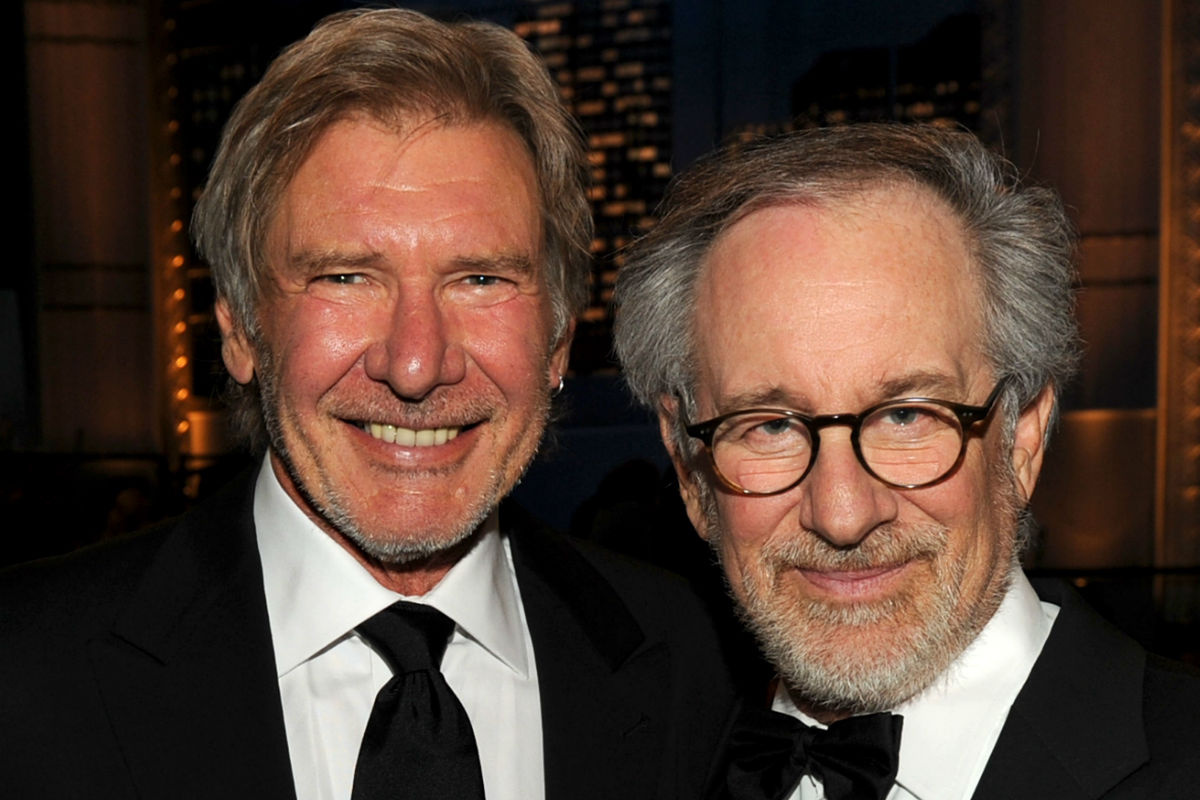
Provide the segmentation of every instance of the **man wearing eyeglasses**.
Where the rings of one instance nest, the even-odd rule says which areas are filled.
[[[1073,312],[1073,234],[1060,202],[1050,190],[1020,186],[1013,170],[966,133],[880,125],[814,131],[727,150],[700,163],[675,183],[658,226],[633,250],[618,283],[617,349],[635,394],[656,408],[692,523],[719,555],[741,614],[779,674],[769,711],[749,708],[728,741],[728,762],[713,786],[713,796],[739,798],[935,798],[1192,797],[1200,778],[1200,680],[1152,657],[1101,621],[1071,593],[1038,594],[1018,566],[1030,525],[1026,512],[1056,413],[1057,395],[1077,363],[1079,348]]]

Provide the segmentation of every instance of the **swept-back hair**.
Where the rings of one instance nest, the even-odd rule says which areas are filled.
[[[555,340],[586,303],[592,221],[586,195],[588,175],[582,138],[544,65],[513,32],[481,21],[444,24],[416,12],[397,9],[345,11],[322,20],[306,38],[288,47],[274,60],[261,81],[236,106],[224,130],[205,191],[197,203],[190,228],[198,251],[211,267],[218,297],[228,304],[236,327],[255,342],[260,330],[255,310],[272,272],[264,254],[267,232],[287,187],[321,136],[336,122],[361,115],[398,128],[428,121],[443,125],[494,122],[510,127],[527,147],[535,166],[543,235],[542,260],[555,318]]]
[[[758,209],[788,204],[825,204],[851,198],[867,189],[892,186],[921,186],[945,202],[962,226],[976,278],[982,288],[983,348],[998,378],[1008,378],[1005,406],[1010,425],[1015,423],[1015,411],[1030,403],[1046,385],[1053,387],[1056,396],[1077,367],[1080,349],[1074,312],[1075,232],[1056,193],[1046,188],[1022,185],[1014,166],[986,148],[972,134],[919,125],[866,124],[805,131],[729,147],[708,156],[676,179],[661,206],[659,224],[633,246],[617,280],[615,344],[629,386],[640,400],[656,408],[664,398],[679,398],[693,421],[695,372],[694,331],[696,285],[715,240],[734,223]],[[677,423],[676,436],[681,455],[693,450]]]

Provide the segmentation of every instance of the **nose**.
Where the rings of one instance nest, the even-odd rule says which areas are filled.
[[[457,383],[465,376],[465,356],[454,320],[441,306],[433,292],[410,287],[401,290],[383,330],[367,350],[365,361],[366,372],[371,379],[387,383],[400,398],[418,402],[439,386]]]
[[[823,431],[816,463],[800,486],[804,496],[800,505],[801,524],[836,547],[847,548],[855,546],[879,526],[895,519],[898,511],[898,502],[894,490],[871,476],[857,459],[850,441],[849,430],[844,428],[828,428]]]

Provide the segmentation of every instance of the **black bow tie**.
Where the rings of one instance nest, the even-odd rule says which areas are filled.
[[[811,728],[793,717],[773,711],[751,709],[743,712],[730,737],[725,797],[731,800],[784,800],[804,774],[809,774],[822,782],[828,800],[882,800],[893,785],[898,768],[902,719],[899,715],[880,713],[848,718],[834,723],[827,729]]]

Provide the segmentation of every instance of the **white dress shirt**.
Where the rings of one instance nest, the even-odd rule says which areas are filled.
[[[1059,610],[1057,606],[1040,601],[1024,573],[1018,570],[998,610],[977,637],[932,686],[894,711],[904,716],[897,781],[887,796],[888,800],[965,800],[972,796],[1012,706],[1041,652]],[[773,702],[773,709],[796,717],[808,724],[824,727],[799,711],[781,683]],[[789,800],[825,800],[822,785],[806,774]]]
[[[493,512],[477,545],[425,596],[407,599],[381,586],[345,549],[318,528],[284,492],[267,460],[259,473],[253,510],[290,757],[299,800],[346,800],[350,797],[358,751],[377,692],[392,675],[386,663],[354,631],[355,626],[401,598],[427,603],[457,623],[442,662],[442,672],[472,721],[488,800],[542,800],[544,791],[540,702],[534,656],[508,541],[499,534],[497,517]]]

